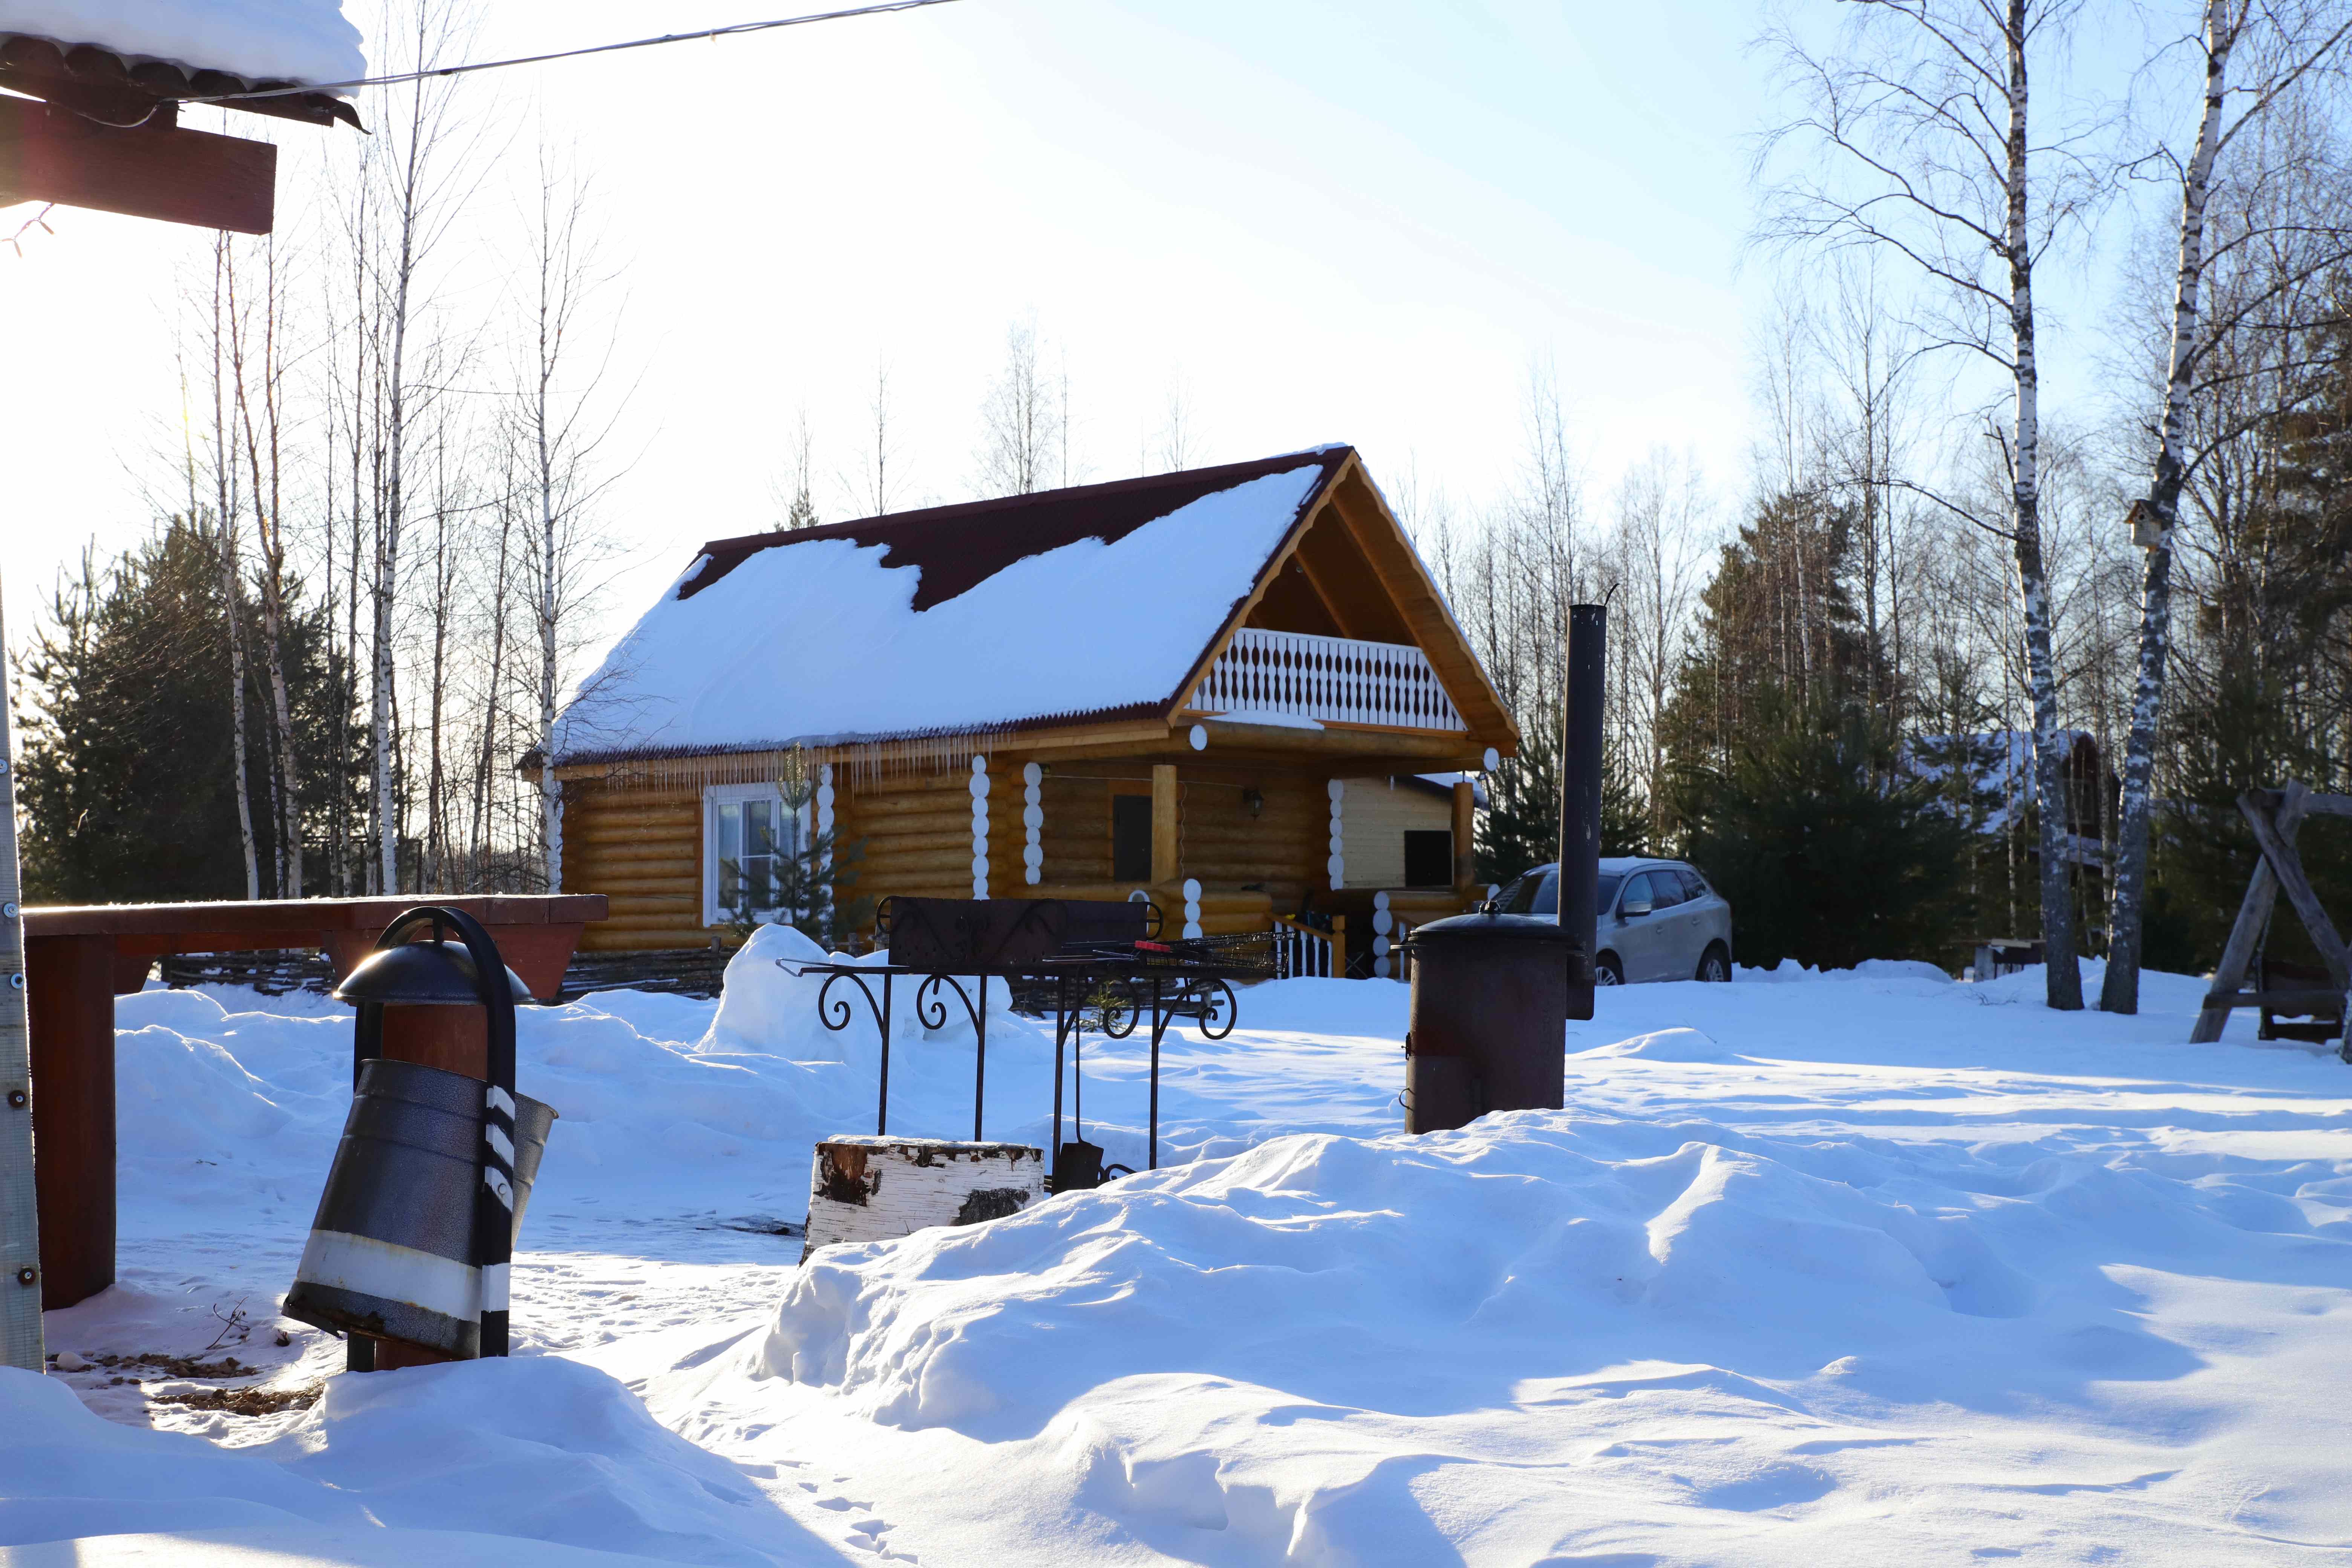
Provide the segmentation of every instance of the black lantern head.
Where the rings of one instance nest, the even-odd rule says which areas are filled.
[[[336,1000],[357,1005],[372,1004],[399,1005],[436,1005],[479,1006],[485,1002],[478,983],[479,970],[464,942],[446,941],[401,942],[373,952],[353,968],[332,994]],[[535,1000],[526,984],[509,967],[504,970],[513,1002],[527,1005]]]

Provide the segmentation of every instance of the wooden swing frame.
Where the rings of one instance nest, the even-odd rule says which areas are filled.
[[[2252,828],[2261,854],[2189,1040],[2191,1044],[2218,1042],[2231,1009],[2252,1006],[2272,1013],[2317,1016],[2333,1010],[2343,1031],[2347,991],[2352,991],[2352,967],[2345,942],[2312,888],[2295,845],[2303,822],[2314,815],[2352,817],[2352,795],[2315,792],[2300,783],[2289,783],[2284,789],[2245,792],[2237,803]],[[2319,952],[2331,988],[2263,989],[2258,974],[2254,990],[2246,990],[2246,982],[2282,890]],[[2347,1038],[2338,1054],[2352,1062],[2352,1037]]]

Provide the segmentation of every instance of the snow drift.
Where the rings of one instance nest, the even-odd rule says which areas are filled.
[[[87,1412],[61,1383],[0,1368],[0,1426],[7,1430],[7,1464],[0,1468],[0,1549],[87,1536],[159,1537],[152,1561],[184,1567],[213,1553],[233,1561],[239,1549],[288,1551],[299,1562],[452,1563],[474,1560],[581,1568],[623,1560],[766,1566],[786,1561],[835,1561],[830,1552],[790,1553],[794,1531],[741,1471],[657,1426],[626,1390],[605,1374],[559,1358],[479,1362],[330,1383],[320,1402],[278,1438],[251,1447],[224,1450],[194,1436],[121,1427]],[[84,1564],[93,1558],[67,1552],[54,1561]]]

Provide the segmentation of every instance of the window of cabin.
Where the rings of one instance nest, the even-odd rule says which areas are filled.
[[[1453,835],[1450,829],[1406,830],[1403,834],[1404,885],[1409,888],[1440,888],[1451,885],[1453,873]]]
[[[789,862],[802,852],[807,836],[806,811],[788,812],[778,787],[770,784],[712,786],[705,790],[704,906],[705,924],[726,924],[740,919],[765,921],[776,919],[781,911]]]
[[[1116,793],[1111,796],[1112,880],[1121,882],[1149,882],[1152,869],[1153,826],[1152,796],[1147,793]]]

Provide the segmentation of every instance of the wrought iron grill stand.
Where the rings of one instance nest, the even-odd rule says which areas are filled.
[[[1055,999],[1055,1075],[1049,1181],[1059,1191],[1065,1081],[1070,1080],[1074,1133],[1082,1139],[1082,1057],[1086,1014],[1091,1008],[1102,1016],[1097,1033],[1109,1039],[1127,1039],[1148,1019],[1150,1046],[1148,1168],[1157,1167],[1160,1059],[1164,1037],[1179,1018],[1192,1018],[1204,1039],[1226,1038],[1237,1022],[1238,1002],[1231,983],[1265,977],[1259,966],[1223,963],[1183,951],[1184,943],[1097,943],[1094,951],[1066,953],[1002,967],[966,966],[954,973],[898,965],[774,962],[788,973],[824,975],[816,1002],[820,1020],[828,1030],[841,1033],[856,1019],[856,1008],[834,988],[846,979],[861,995],[880,1037],[877,1136],[887,1134],[895,983],[914,979],[916,1016],[926,1029],[943,1028],[950,1016],[945,994],[951,991],[973,1026],[976,1039],[973,1141],[983,1141],[987,1000],[990,981],[1051,984]],[[871,982],[880,979],[879,998]]]

